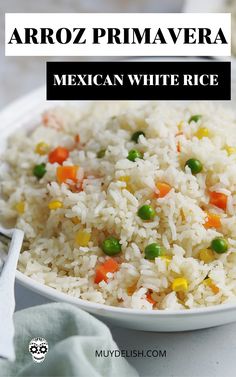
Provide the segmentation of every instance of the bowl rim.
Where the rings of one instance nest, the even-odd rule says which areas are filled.
[[[87,311],[97,314],[114,313],[126,315],[146,316],[167,317],[185,317],[210,315],[223,312],[236,310],[236,302],[226,303],[205,307],[201,307],[189,309],[173,309],[162,310],[142,309],[124,308],[97,303],[72,296],[39,282],[17,270],[16,273],[16,281],[21,285],[43,296],[55,301],[62,301],[74,304]],[[15,121],[21,125],[28,121],[32,120],[34,115],[39,115],[41,112],[54,104],[60,104],[64,101],[46,101],[45,96],[45,86],[40,86],[40,87],[20,97],[1,109],[0,110],[0,117],[1,123],[4,122],[5,127],[2,133],[2,138],[5,139],[10,133],[7,126],[11,124]],[[232,60],[232,71],[236,72],[236,64]],[[194,58],[188,60],[203,60],[205,59]],[[90,103],[94,101],[82,101],[85,103]]]
[[[98,303],[78,298],[62,292],[45,284],[39,282],[25,275],[17,269],[16,274],[16,279],[19,284],[25,287],[51,299],[54,301],[61,301],[77,305],[82,309],[93,312],[97,314],[112,313],[117,313],[127,315],[133,314],[138,316],[142,316],[146,315],[150,316],[165,317],[175,316],[180,317],[200,315],[209,315],[217,313],[236,310],[236,303],[224,303],[207,307],[194,308],[190,309],[178,309],[173,310],[171,309],[163,310],[141,309],[125,308],[103,304]]]

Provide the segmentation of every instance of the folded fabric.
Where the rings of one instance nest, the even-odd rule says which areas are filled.
[[[118,348],[112,337],[108,327],[94,317],[72,305],[59,303],[52,303],[23,310],[15,313],[14,319],[15,325],[15,338],[16,360],[14,363],[4,360],[0,360],[0,377],[21,376],[64,376],[68,377],[72,376],[81,377],[126,377],[138,377],[137,372],[128,363],[123,357],[106,357],[108,350],[117,350]],[[44,338],[48,344],[41,344],[40,349],[33,341],[31,344],[31,354],[29,351],[29,343],[34,338]],[[35,362],[33,358],[35,354],[35,361],[40,356],[45,359],[41,362]],[[96,353],[100,354],[100,351],[105,351],[103,356],[99,357]]]

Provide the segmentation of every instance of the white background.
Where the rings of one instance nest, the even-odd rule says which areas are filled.
[[[191,13],[181,14],[129,13],[93,13],[75,14],[63,13],[46,14],[26,13],[24,14],[10,13],[5,16],[5,33],[6,37],[5,42],[6,55],[31,56],[140,56],[230,56],[231,52],[230,43],[231,28],[230,15],[226,13],[212,13],[201,14]],[[54,36],[55,44],[40,44],[40,36],[37,40],[39,44],[17,44],[13,41],[9,44],[12,34],[16,27],[23,43],[24,43],[25,28],[36,28],[40,34],[40,28],[50,28],[56,31],[61,28],[67,28],[72,31],[75,28],[85,28],[85,32],[82,40],[86,39],[86,44],[73,44],[73,39],[68,44],[59,44]],[[160,27],[167,44],[115,44],[107,44],[107,33],[103,38],[99,38],[100,44],[93,44],[93,28],[117,28],[121,30],[121,35],[120,40],[123,41],[122,32],[122,28],[139,28],[142,35],[144,28],[151,28],[151,40],[155,39],[156,32]],[[200,44],[196,43],[188,44],[184,44],[184,32],[182,29],[175,45],[167,29],[173,27],[176,31],[180,28],[190,28],[198,30],[198,28],[210,28],[214,41],[221,27],[228,44],[223,44],[220,42],[216,44]],[[191,31],[194,35],[197,43],[199,33]]]

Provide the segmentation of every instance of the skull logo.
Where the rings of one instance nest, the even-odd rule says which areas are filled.
[[[31,353],[33,361],[37,363],[39,363],[43,362],[48,351],[48,345],[47,341],[43,338],[38,337],[32,339],[29,344],[29,352]]]

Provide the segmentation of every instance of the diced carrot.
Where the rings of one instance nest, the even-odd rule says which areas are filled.
[[[69,185],[69,187],[70,191],[74,193],[78,193],[82,191],[83,191],[83,187],[82,182],[76,182],[74,183]]]
[[[57,179],[59,183],[64,183],[68,180],[70,180],[74,182],[77,182],[77,172],[79,167],[77,166],[59,166],[57,169]]]
[[[80,136],[81,135],[77,134],[75,135],[75,139],[74,139],[76,144],[80,143]]]
[[[156,184],[156,188],[157,188],[159,192],[157,194],[156,192],[156,196],[159,198],[162,198],[166,196],[169,192],[171,190],[171,186],[168,184],[164,182],[157,182]]]
[[[157,302],[154,300],[153,301],[152,295],[151,297],[152,291],[150,290],[146,293],[146,297],[147,301],[153,305]]]
[[[129,296],[133,295],[133,294],[137,289],[137,280],[135,283],[130,286],[126,289],[127,293]]]
[[[181,145],[179,139],[176,144],[177,152],[180,153],[181,151]],[[175,138],[176,137],[183,135],[184,135],[183,131],[180,130],[180,131],[175,134]]]
[[[210,286],[211,289],[214,294],[215,294],[219,293],[220,289],[214,284],[212,283]]]
[[[219,293],[220,289],[214,284],[211,278],[208,278],[204,280],[203,283],[204,285],[209,286],[209,287],[212,291],[215,294]]]
[[[216,192],[209,192],[210,200],[210,204],[217,206],[219,208],[220,208],[225,211],[227,207],[227,196],[225,194]]]
[[[119,268],[119,265],[115,259],[111,258],[110,258],[103,263],[96,268],[96,272],[94,282],[97,284],[104,280],[106,283],[108,279],[107,277],[107,273],[112,273],[116,272]]]
[[[42,116],[42,121],[45,126],[47,126],[49,121],[49,117],[47,113],[44,113]]]
[[[58,146],[58,147],[51,151],[48,156],[48,159],[51,164],[56,163],[62,164],[68,157],[69,156],[69,152],[67,148],[62,147]]]
[[[42,116],[42,121],[44,126],[47,127],[52,128],[58,131],[59,131],[64,128],[61,119],[52,111],[46,111]]]
[[[219,215],[212,213],[207,212],[207,216],[204,226],[206,229],[211,228],[216,228],[216,229],[221,227],[221,219]]]
[[[181,146],[180,141],[178,141],[176,146],[178,154],[179,153],[181,152]]]

